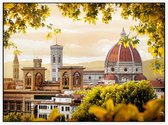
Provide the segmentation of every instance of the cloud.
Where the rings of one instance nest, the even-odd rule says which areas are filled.
[[[85,21],[73,21],[73,20],[66,17],[63,17],[57,7],[53,4],[48,4],[51,10],[51,16],[47,19],[47,23],[53,23],[53,27],[62,29],[62,34],[57,35],[57,39],[58,43],[59,44],[63,45],[63,53],[65,62],[68,63],[84,62],[98,60],[104,60],[108,52],[113,45],[119,40],[121,31],[124,26],[126,33],[129,33],[129,28],[131,25],[135,25],[137,22],[130,20],[125,20],[120,17],[119,12],[113,15],[113,19],[107,24],[102,23],[100,19],[96,25],[89,24],[84,22]],[[26,34],[15,34],[12,36],[12,40],[17,44],[19,49],[23,52],[21,56],[20,57],[21,60],[31,60],[36,57],[38,56],[40,58],[44,59],[44,62],[50,62],[50,46],[54,44],[55,44],[55,40],[54,36],[51,40],[47,40],[46,37],[48,30],[49,29],[43,28],[36,30],[30,28],[29,27]],[[140,52],[142,59],[149,59],[152,57],[148,54],[144,54],[149,52],[147,50],[147,45],[145,44],[147,39],[144,35],[140,39],[141,41],[137,48]],[[5,53],[5,61],[8,60],[13,60],[12,56],[13,52],[10,50],[6,50]],[[133,34],[135,33],[130,33]]]

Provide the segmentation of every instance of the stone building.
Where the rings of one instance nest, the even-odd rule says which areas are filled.
[[[63,51],[62,53],[63,49],[63,46],[56,44],[54,46],[53,44],[50,48],[51,52],[51,80],[54,81],[59,81],[60,76],[59,75],[59,66],[60,68],[63,64]]]
[[[13,66],[13,80],[19,80],[19,63],[17,54],[14,55]]]
[[[83,81],[85,84],[88,83],[92,84],[96,84],[100,82],[103,82],[104,78],[104,71],[102,70],[86,70],[88,71],[84,71],[83,74]]]
[[[128,47],[124,47],[123,43],[119,44],[120,43],[116,43],[110,50],[108,53],[106,57],[105,64],[105,82],[123,83],[124,82],[133,80],[137,81],[142,80],[146,80],[146,78],[143,74],[142,67],[142,61],[139,53],[136,48],[133,48],[129,43],[129,46]],[[126,37],[126,32],[125,34],[124,28],[121,33],[121,38]]]
[[[24,67],[22,68],[23,72],[23,77],[24,81],[23,88],[25,89],[29,89],[33,91],[36,90],[40,89],[40,87],[45,80],[45,72],[46,68],[45,67],[41,67],[42,59],[35,59],[33,60],[34,64],[34,67]]]
[[[84,67],[80,66],[63,66],[59,68],[60,74],[60,89],[61,91],[69,89],[67,90],[79,90],[83,88],[83,73]]]

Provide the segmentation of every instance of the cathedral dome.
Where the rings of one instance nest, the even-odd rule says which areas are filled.
[[[125,45],[121,44],[116,43],[110,50],[107,55],[106,58],[106,64],[109,63],[125,62],[129,62],[142,63],[140,55],[137,50],[138,49],[134,48],[130,45],[128,47],[124,47],[124,46]],[[126,35],[124,29],[121,34],[121,37],[125,35]]]
[[[136,80],[136,81],[146,79],[146,78],[147,77],[143,76],[142,65],[142,61],[139,53],[135,47],[134,49],[130,43],[126,48],[123,43],[119,44],[120,43],[116,43],[110,50],[107,55],[106,57],[105,64],[105,80],[115,80],[115,82],[122,83],[127,81]],[[126,35],[125,30],[124,32],[124,28],[121,33],[121,38],[124,38]]]

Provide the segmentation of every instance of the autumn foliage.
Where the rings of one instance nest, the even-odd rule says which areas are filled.
[[[123,84],[116,84],[108,85],[105,87],[99,86],[91,89],[84,98],[82,103],[72,115],[72,119],[74,119],[78,121],[94,121],[96,120],[94,115],[89,113],[88,110],[89,112],[90,107],[94,105],[101,106],[101,107],[106,105],[105,103],[111,98],[113,101],[115,106],[116,105],[120,103],[126,104],[130,104],[129,103],[136,105],[137,109],[141,112],[145,110],[144,106],[149,100],[157,98],[153,88],[150,84],[149,81],[140,81],[137,83],[136,84],[133,80],[132,82],[127,82]]]

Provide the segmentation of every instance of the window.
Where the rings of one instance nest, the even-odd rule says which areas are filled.
[[[16,110],[21,111],[22,109],[22,102],[16,102]]]
[[[53,63],[55,63],[56,62],[55,57],[54,55],[53,57]]]
[[[52,109],[53,108],[51,104],[50,109]]]
[[[69,115],[67,113],[66,118],[67,119],[69,119]]]
[[[66,107],[65,110],[66,111],[70,111],[70,107]]]
[[[47,114],[39,114],[39,118],[42,118],[47,119]]]
[[[56,72],[56,69],[52,69],[52,72]]]
[[[89,80],[91,80],[91,76],[89,76]]]
[[[14,110],[14,102],[11,102],[10,105],[10,110]]]
[[[77,72],[75,72],[73,76],[73,85],[76,86],[80,86],[81,84],[81,77],[79,73]]]
[[[136,68],[136,73],[138,70],[138,68]]]
[[[64,111],[64,107],[62,105],[62,111]]]
[[[127,72],[127,68],[124,68],[124,71]]]
[[[40,104],[39,109],[47,109],[47,106],[43,105],[41,105]]]
[[[31,109],[31,102],[25,102],[25,111],[30,111]]]
[[[6,101],[4,101],[4,110],[7,110],[8,108],[8,102]]]
[[[26,87],[30,87],[31,85],[31,74],[29,73],[27,73],[25,77],[25,81]]]
[[[54,108],[57,108],[57,106],[54,106]]]
[[[62,79],[63,83],[63,89],[69,89],[69,76],[67,72],[64,72]]]
[[[61,63],[61,57],[59,55],[58,59],[58,63]]]
[[[53,76],[52,81],[56,81],[56,78],[54,77]]]
[[[112,67],[111,70],[113,73],[115,69]]]
[[[101,76],[99,76],[99,80],[101,80]]]
[[[43,82],[43,77],[41,73],[37,73],[35,76],[35,85],[41,85]]]

